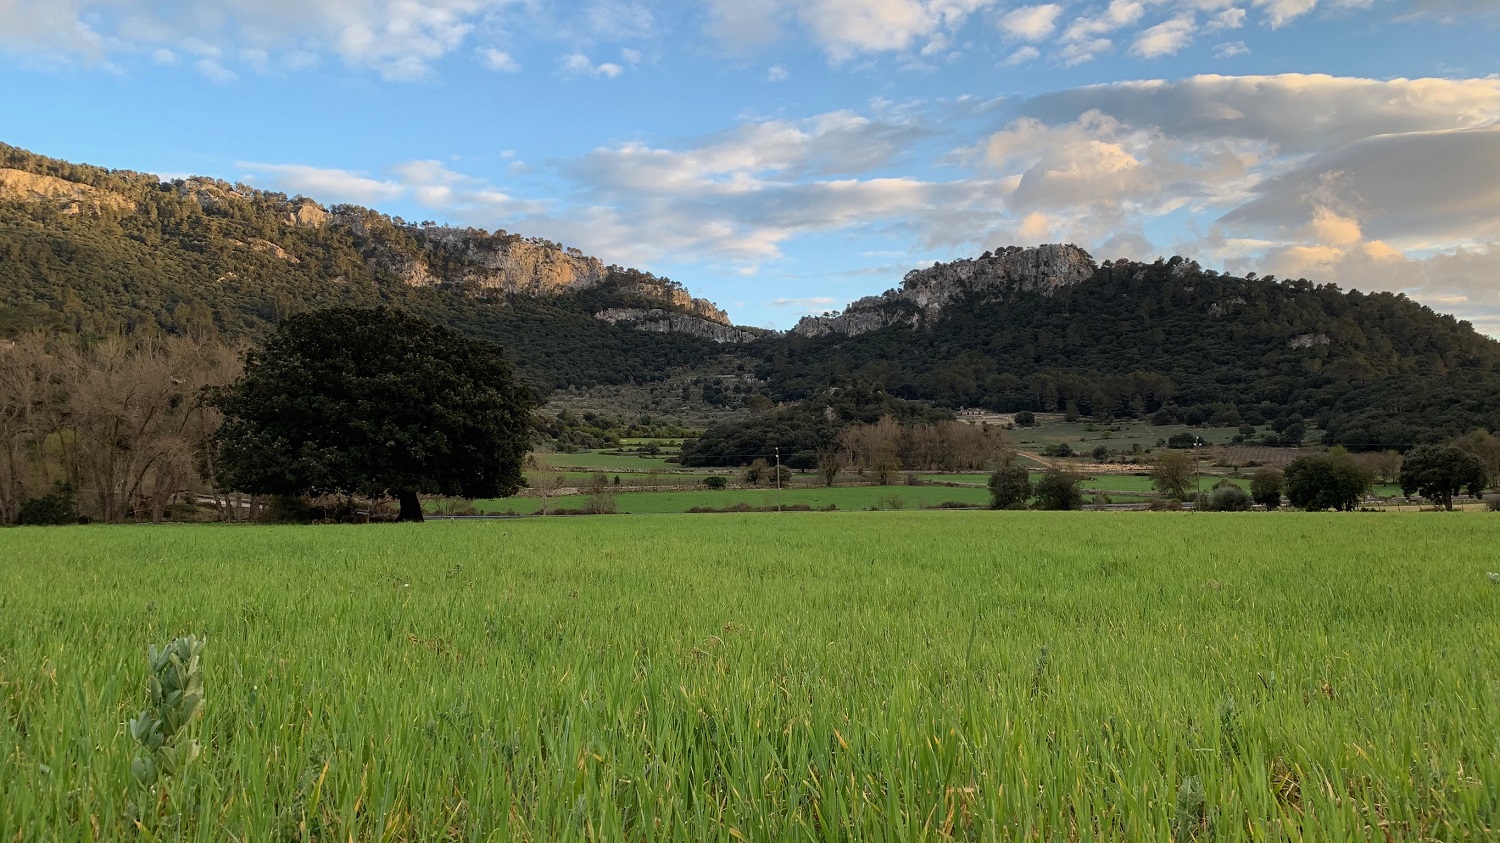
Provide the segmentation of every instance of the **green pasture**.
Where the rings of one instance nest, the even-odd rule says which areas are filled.
[[[1085,421],[1071,422],[1056,421],[1042,423],[1030,428],[1017,427],[1007,432],[1007,441],[1011,446],[1026,450],[1039,450],[1049,444],[1066,443],[1085,455],[1099,445],[1104,445],[1116,451],[1130,451],[1133,445],[1139,444],[1143,448],[1154,448],[1157,442],[1170,439],[1173,435],[1188,433],[1198,437],[1208,444],[1229,444],[1239,432],[1238,427],[1191,427],[1184,425],[1155,426],[1145,422],[1116,422],[1112,424]],[[1315,430],[1307,433],[1307,441],[1316,441],[1320,433]],[[1258,433],[1268,431],[1270,427],[1262,426],[1257,428]],[[1109,427],[1119,427],[1112,432]]]
[[[654,470],[666,471],[673,470],[680,471],[684,470],[681,466],[667,462],[664,456],[650,457],[635,455],[622,455],[585,451],[576,453],[557,453],[537,454],[538,458],[543,460],[552,467],[586,469],[609,471],[624,471],[647,472]]]
[[[1000,513],[984,511],[606,518],[351,527],[79,527],[0,530],[0,828],[8,840],[509,841],[1492,840],[1500,831],[1500,589],[1489,581],[1500,518],[1483,515],[1237,515]],[[124,725],[144,705],[146,648],[187,632],[205,635],[206,716],[189,728],[202,756],[148,792],[132,782],[133,743]]]
[[[841,510],[884,509],[915,509],[953,502],[986,506],[990,501],[987,489],[928,486],[845,486],[839,487],[795,486],[782,489],[781,498],[783,506],[802,504],[818,510],[832,504]],[[617,512],[639,514],[685,513],[693,507],[725,508],[743,504],[753,507],[776,507],[778,494],[774,488],[702,490],[676,492],[624,492],[614,496]],[[542,499],[529,497],[476,501],[476,507],[482,512],[516,512],[520,514],[535,514],[541,510]],[[566,496],[547,499],[548,510],[583,508],[588,502],[588,496]]]

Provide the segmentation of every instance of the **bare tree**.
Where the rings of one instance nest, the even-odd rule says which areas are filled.
[[[833,487],[836,483],[839,473],[843,470],[846,460],[846,455],[836,447],[830,447],[819,452],[817,468],[819,475],[823,480],[826,486]]]
[[[78,355],[68,382],[68,419],[76,444],[73,469],[81,491],[89,495],[99,516],[114,523],[131,516],[159,521],[174,498],[211,489],[205,474],[212,459],[207,445],[218,424],[218,415],[200,400],[204,387],[232,381],[238,365],[237,356],[228,348],[187,338],[129,340],[112,336]]]
[[[0,523],[16,523],[21,503],[52,482],[54,476],[45,459],[47,438],[57,431],[62,411],[62,397],[57,388],[58,358],[41,333],[23,335],[14,343],[0,349]]]

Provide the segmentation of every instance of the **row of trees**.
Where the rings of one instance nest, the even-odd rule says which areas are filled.
[[[1004,432],[997,427],[970,424],[954,420],[935,422],[918,422],[904,425],[888,414],[873,424],[850,424],[839,432],[835,451],[827,452],[820,458],[819,469],[831,486],[839,467],[847,465],[862,474],[873,475],[880,484],[889,485],[899,471],[972,471],[999,464],[1006,454]]]
[[[225,345],[186,338],[110,338],[87,346],[30,332],[0,352],[0,523],[21,522],[28,502],[47,502],[48,521],[59,519],[58,499],[76,500],[79,514],[114,522],[132,518],[160,521],[174,497],[212,489],[213,459],[207,444],[221,421],[219,412],[199,399],[203,387],[230,382],[239,370],[239,353]]]

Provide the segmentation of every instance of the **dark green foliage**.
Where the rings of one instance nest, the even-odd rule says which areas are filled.
[[[991,507],[995,509],[1007,509],[1025,505],[1032,495],[1033,490],[1028,471],[1024,466],[1013,463],[1000,467],[989,479],[988,486],[991,497]]]
[[[1358,505],[1359,499],[1370,487],[1373,479],[1368,472],[1355,463],[1348,453],[1336,453],[1298,457],[1285,470],[1286,495],[1293,505],[1311,511],[1335,510],[1351,511]]]
[[[1399,475],[1399,484],[1406,495],[1419,494],[1451,510],[1453,496],[1464,490],[1477,497],[1481,494],[1486,483],[1487,475],[1484,463],[1474,454],[1452,445],[1424,445],[1414,449],[1405,456]]]
[[[817,468],[820,453],[832,452],[839,433],[846,425],[857,423],[871,424],[888,415],[902,423],[951,419],[952,413],[901,400],[869,385],[854,384],[821,392],[792,406],[777,409],[762,417],[711,426],[700,438],[684,442],[679,459],[682,465],[692,467],[731,467],[749,464],[757,458],[771,459],[775,449],[780,448],[782,464],[793,469],[808,470]]]
[[[1288,418],[1276,441],[1299,441],[1315,418],[1327,431],[1325,442],[1382,448],[1442,440],[1478,427],[1500,429],[1500,345],[1452,317],[1441,316],[1399,294],[1350,292],[1305,281],[1240,278],[1203,270],[1191,261],[1175,258],[1150,264],[1123,261],[1103,264],[1091,279],[1046,295],[1026,293],[966,301],[946,308],[935,323],[915,330],[899,325],[856,336],[793,337],[752,348],[763,358],[759,371],[781,396],[806,395],[840,373],[855,373],[906,399],[929,399],[942,406],[980,406],[1002,411],[1060,412],[1073,405],[1082,415],[1148,418],[1158,424],[1262,424],[1281,415]]]
[[[1274,510],[1280,505],[1285,479],[1283,472],[1277,468],[1261,468],[1251,477],[1251,496],[1256,503],[1266,506],[1268,510]]]
[[[1199,437],[1191,433],[1183,432],[1174,435],[1168,438],[1167,443],[1169,448],[1178,449],[1187,449],[1196,447],[1200,441]]]
[[[1047,471],[1034,487],[1037,508],[1043,510],[1076,510],[1082,508],[1083,496],[1077,475],[1070,472],[1054,469]]]
[[[702,482],[704,486],[710,489],[719,490],[726,488],[728,484],[727,478],[717,475],[705,477]]]
[[[392,308],[338,308],[297,315],[287,320],[262,349],[249,354],[243,378],[213,396],[226,419],[219,433],[219,479],[224,488],[258,494],[394,494],[402,500],[402,519],[420,520],[420,509],[412,510],[418,493],[484,498],[512,495],[522,484],[521,465],[528,447],[532,395],[515,377],[499,346],[465,337],[452,330]]]
[[[64,481],[57,483],[49,493],[22,501],[20,505],[17,522],[21,525],[32,526],[55,526],[78,523],[79,517],[76,506],[76,490],[72,483]]]
[[[1042,451],[1043,455],[1048,457],[1059,458],[1071,457],[1076,454],[1070,444],[1063,442],[1061,443],[1051,443],[1044,447]]]
[[[1014,414],[1014,420],[1015,424],[1021,427],[1033,427],[1036,423],[1036,418],[1033,412],[1027,411],[1021,411]]]
[[[1207,497],[1205,510],[1219,512],[1245,512],[1250,510],[1253,502],[1250,493],[1233,483],[1225,482],[1217,486]]]

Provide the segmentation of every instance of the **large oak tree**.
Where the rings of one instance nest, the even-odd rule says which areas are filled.
[[[219,433],[219,480],[226,488],[257,494],[360,494],[374,497],[392,495],[400,501],[400,520],[422,521],[419,493],[482,497],[508,496],[523,485],[521,467],[528,445],[533,394],[516,378],[499,345],[470,338],[392,307],[326,309],[290,317],[261,349],[248,354],[243,377],[212,397],[226,417]]]

